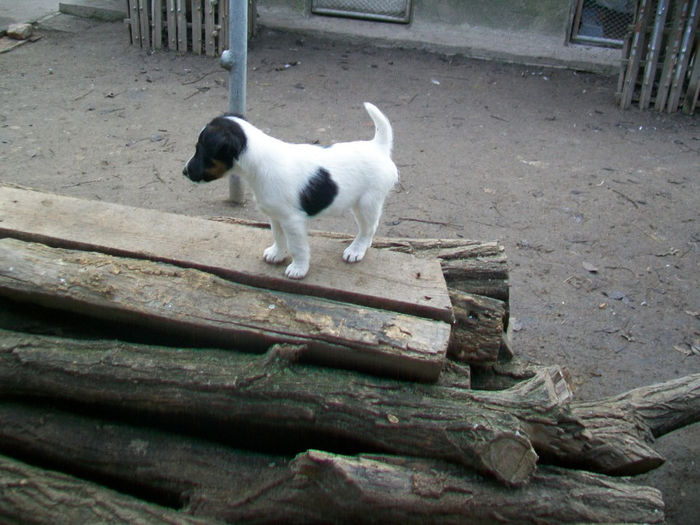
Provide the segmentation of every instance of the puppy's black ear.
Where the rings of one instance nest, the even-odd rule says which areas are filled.
[[[219,117],[210,124],[211,128],[214,133],[210,136],[215,137],[216,144],[212,149],[212,156],[217,160],[225,164],[230,168],[233,164],[240,156],[247,144],[247,138],[244,131],[238,123],[229,118]]]
[[[217,158],[231,166],[233,165],[234,161],[238,160],[246,144],[246,139],[244,135],[240,135],[236,133],[225,133],[225,139],[221,144],[217,152]]]

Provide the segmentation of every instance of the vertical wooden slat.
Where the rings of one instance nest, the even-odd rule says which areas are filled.
[[[192,49],[193,53],[199,55],[202,51],[202,0],[191,0],[191,5]]]
[[[674,5],[675,11],[671,30],[667,40],[664,56],[664,64],[660,78],[654,107],[658,111],[662,111],[666,106],[668,95],[672,80],[673,72],[679,50],[680,50],[683,32],[688,14],[690,1],[685,0]]]
[[[152,33],[153,49],[158,50],[162,48],[162,0],[152,0],[151,9],[152,7],[151,13]]]
[[[694,63],[689,82],[683,108],[683,113],[690,115],[694,114],[700,94],[700,38],[697,38],[694,54]]]
[[[169,50],[173,51],[177,49],[177,36],[176,13],[176,0],[167,0],[167,16],[168,38],[168,46]]]
[[[215,14],[216,2],[212,0],[205,0],[205,48],[207,56],[214,56],[216,51],[214,38],[215,22]]]
[[[662,44],[663,33],[669,5],[669,0],[659,0],[658,2],[654,25],[646,56],[646,64],[644,70],[643,78],[639,102],[640,109],[647,109],[649,106],[653,89],[655,84],[657,65]]]
[[[626,109],[630,106],[636,85],[638,73],[643,51],[645,46],[647,24],[650,18],[651,8],[651,0],[640,0],[630,51],[629,61],[627,67],[622,95],[620,105],[622,109]]]
[[[675,69],[673,77],[673,81],[667,105],[667,112],[671,113],[677,111],[681,95],[683,91],[688,63],[692,50],[696,29],[698,13],[698,0],[693,0],[690,9]]]
[[[183,53],[187,52],[188,46],[188,38],[186,12],[186,0],[177,0],[177,48],[178,52]]]
[[[128,0],[128,8],[130,28],[130,37],[132,45],[140,45],[140,31],[138,11],[138,0]]]
[[[224,0],[219,0],[219,10],[217,35],[218,53],[220,56],[228,47],[228,28],[229,24],[228,7],[228,1]]]
[[[146,49],[150,48],[150,27],[149,17],[148,0],[139,0],[139,5],[138,9],[139,13],[140,37],[140,41],[141,47]]]

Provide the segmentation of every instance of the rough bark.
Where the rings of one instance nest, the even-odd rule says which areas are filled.
[[[280,434],[283,441],[294,435],[304,443],[326,443],[330,435],[355,443],[355,448],[446,459],[468,465],[513,484],[526,479],[535,462],[526,440],[546,461],[614,474],[635,474],[658,466],[664,459],[649,446],[652,432],[659,435],[673,426],[698,421],[698,375],[678,379],[673,388],[651,387],[667,393],[653,410],[647,405],[631,405],[623,395],[619,401],[582,404],[571,403],[571,392],[565,372],[558,367],[538,368],[532,377],[503,392],[468,390],[458,374],[446,373],[443,385],[413,384],[288,363],[296,356],[293,349],[285,356],[274,353],[261,357],[219,351],[179,350],[100,342],[79,342],[52,338],[17,336],[4,331],[0,348],[0,393],[54,398],[151,414],[219,422],[229,429],[263,429],[269,437],[278,435],[269,429],[295,430],[292,434]],[[674,424],[644,423],[645,416],[661,422],[665,407],[672,407]],[[500,458],[490,454],[505,449]]]
[[[210,519],[197,518],[133,498],[94,483],[88,482],[63,473],[40,469],[0,455],[0,521],[5,524],[16,523],[27,523],[53,525],[71,525],[80,523],[99,524],[165,524],[176,525],[213,523]]]
[[[663,521],[663,502],[657,490],[594,474],[541,466],[526,486],[514,489],[487,480],[462,467],[434,460],[381,455],[347,456],[312,450],[300,454],[291,461],[283,457],[241,452],[213,443],[113,422],[109,423],[59,411],[4,402],[0,407],[0,441],[15,452],[70,466],[84,476],[115,480],[124,485],[166,494],[188,514],[234,522],[273,522],[322,523],[334,522],[479,523],[522,523],[639,522],[654,523]]]
[[[62,249],[10,239],[1,239],[0,244],[0,293],[12,298],[111,320],[121,320],[152,329],[179,333],[204,345],[232,346],[259,352],[278,342],[305,344],[308,359],[389,375],[435,382],[440,372],[450,339],[450,324],[399,313],[282,292],[275,292],[237,284],[198,270],[184,269],[162,263],[117,257],[98,253]]]
[[[598,401],[591,402],[571,403],[571,413],[586,429],[587,440],[569,438],[563,435],[557,446],[542,452],[557,458],[564,458],[569,465],[584,464],[597,471],[613,475],[632,475],[648,471],[659,466],[664,462],[664,458],[651,447],[656,438],[678,428],[700,421],[700,374],[692,374],[675,380],[643,387]]]
[[[537,457],[519,420],[501,409],[486,408],[463,398],[450,399],[450,390],[363,376],[343,371],[290,364],[299,355],[295,348],[278,347],[263,357],[223,351],[193,351],[133,346],[117,343],[75,341],[38,337],[18,337],[4,333],[0,345],[0,394],[49,398],[133,412],[149,416],[182,417],[199,422],[215,421],[234,433],[238,428],[257,429],[279,433],[282,440],[291,429],[296,435],[331,436],[352,442],[359,448],[442,459],[468,466],[508,484],[517,485],[526,482],[533,475]]]

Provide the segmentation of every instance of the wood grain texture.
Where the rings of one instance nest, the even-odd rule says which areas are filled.
[[[375,373],[428,381],[437,380],[445,358],[450,338],[450,325],[443,322],[318,298],[260,289],[235,283],[201,271],[180,268],[167,264],[107,255],[101,253],[62,249],[11,239],[0,239],[0,294],[10,298],[109,320],[126,322],[158,331],[176,333],[201,346],[212,345],[261,352],[276,343],[291,343],[303,345],[306,358],[323,363],[356,368]]]
[[[302,281],[284,278],[284,268],[267,264],[262,260],[262,251],[272,241],[271,234],[262,234],[260,229],[108,203],[84,200],[0,186],[0,236],[10,237],[49,244],[53,246],[97,251],[110,254],[166,262],[179,266],[204,270],[237,282],[263,288],[322,297],[367,306],[376,307],[448,322],[452,320],[451,303],[440,265],[436,260],[416,258],[410,255],[370,249],[361,263],[349,265],[341,260],[342,249],[318,237],[310,237],[312,258],[309,275]]]

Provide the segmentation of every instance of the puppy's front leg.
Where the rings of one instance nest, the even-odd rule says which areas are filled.
[[[281,224],[287,243],[287,247],[292,257],[292,263],[286,268],[285,275],[292,279],[301,279],[305,277],[308,272],[309,267],[310,253],[307,236],[306,222],[302,219],[292,219]]]
[[[270,224],[274,240],[274,244],[264,250],[263,257],[265,261],[271,264],[279,264],[285,260],[287,253],[287,243],[284,232],[279,222],[279,221],[271,219]]]

